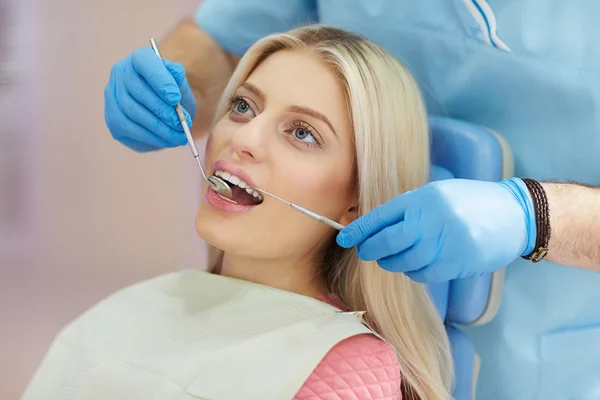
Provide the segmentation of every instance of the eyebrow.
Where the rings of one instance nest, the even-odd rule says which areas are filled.
[[[286,110],[290,112],[301,113],[312,117],[320,120],[327,124],[333,133],[337,136],[337,134],[331,123],[327,117],[321,113],[309,108],[300,106],[293,105],[286,108]]]
[[[304,114],[314,118],[320,120],[325,123],[337,137],[337,134],[332,124],[327,117],[323,114],[317,111],[307,107],[293,105],[286,108],[286,111],[291,112]],[[261,101],[265,102],[266,95],[257,87],[249,82],[246,82],[239,86],[251,92],[258,97]]]
[[[249,91],[253,93],[255,95],[260,98],[260,100],[264,102],[266,97],[262,91],[257,87],[249,82],[246,82],[241,85],[240,84],[240,88],[244,88]]]

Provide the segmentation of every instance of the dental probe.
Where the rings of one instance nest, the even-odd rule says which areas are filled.
[[[255,190],[262,193],[274,198],[288,205],[294,209],[327,225],[337,230],[341,230],[345,226],[328,218],[311,211],[303,207],[297,205],[293,203],[287,201],[277,196],[258,188],[252,188]]]
[[[231,198],[232,194],[231,189],[227,183],[221,179],[215,176],[207,177],[199,157],[196,147],[180,103],[177,103],[175,107],[174,107],[187,139],[188,143],[193,155],[196,160],[203,178],[216,192],[227,198]],[[164,61],[159,50],[158,45],[154,38],[150,38],[150,43],[152,48],[160,60],[164,63]]]

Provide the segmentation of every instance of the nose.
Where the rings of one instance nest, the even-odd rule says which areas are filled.
[[[237,129],[231,136],[231,146],[235,155],[242,161],[255,162],[263,160],[266,152],[266,139],[268,130],[268,120],[263,113]]]

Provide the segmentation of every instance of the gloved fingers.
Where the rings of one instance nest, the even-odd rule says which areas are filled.
[[[142,126],[131,120],[123,112],[114,96],[105,96],[105,119],[113,138],[125,144],[132,140],[136,142],[143,143],[148,146],[162,148],[176,146],[169,142],[155,135]],[[163,124],[165,128],[169,128]],[[156,121],[161,122],[155,118]]]
[[[193,120],[196,114],[197,110],[197,104],[189,84],[181,89],[182,96],[181,105],[186,115],[186,119],[190,128],[191,128]]]
[[[181,99],[181,93],[176,81],[167,68],[150,47],[140,47],[132,53],[132,64],[134,69],[149,85],[156,94],[165,102],[173,108]]]
[[[171,74],[175,80],[177,84],[180,89],[187,84],[186,73],[184,66],[180,63],[168,60],[165,59],[165,65],[167,69]]]
[[[433,284],[450,280],[451,279],[443,277],[436,269],[440,267],[436,267],[428,266],[421,269],[413,271],[409,271],[405,272],[405,275],[416,282],[427,284]]]
[[[118,140],[126,146],[135,151],[140,152],[147,152],[156,151],[161,149],[164,147],[160,147],[154,146],[128,138],[122,138]]]
[[[395,224],[403,220],[406,210],[411,204],[412,197],[411,192],[407,192],[361,216],[341,230],[336,239],[337,243],[342,247],[347,248],[355,246],[387,227]]]
[[[178,146],[177,144],[173,144],[153,134],[147,130],[143,127],[131,120],[124,115],[124,117],[121,123],[124,130],[128,132],[129,136],[125,137],[116,138],[122,142],[131,140],[146,144],[147,146],[151,146],[159,148],[169,148]]]
[[[405,220],[385,228],[379,232],[368,238],[365,241],[358,245],[357,254],[360,259],[367,261],[371,261],[383,259],[387,257],[393,256],[402,252],[414,245],[419,240],[419,225],[412,220]]]
[[[379,266],[386,270],[393,272],[402,272],[406,273],[419,271],[429,267],[438,257],[439,250],[438,241],[432,238],[418,240],[413,246],[401,252],[389,257],[383,258],[378,261]]]
[[[177,83],[179,87],[181,94],[181,98],[180,103],[185,109],[192,117],[188,122],[191,126],[190,122],[196,114],[196,101],[194,97],[193,93],[189,84],[186,77],[186,73],[185,69],[182,64],[170,61],[165,61],[166,67],[170,72]]]
[[[126,76],[124,80],[125,89],[133,99],[152,113],[172,129],[183,132],[183,129],[174,108],[161,99],[152,89],[146,81],[134,70],[132,68],[126,72]],[[187,123],[191,126],[191,118],[186,114]]]
[[[124,115],[116,104],[114,98],[106,97],[105,102],[105,120],[113,138],[133,150],[139,152],[147,152],[157,150],[165,146],[156,146],[145,143],[125,137],[115,133],[117,126],[121,132],[126,128],[130,133],[132,129],[143,130],[143,127],[137,126]]]
[[[134,124],[129,124],[129,130],[125,130],[130,138],[155,146],[170,147],[174,147],[182,145],[186,143],[186,138],[183,132],[172,129],[154,114],[140,104],[126,91],[124,87],[117,87],[116,91],[117,95],[117,103],[125,118]],[[145,132],[143,135],[139,133],[141,128]],[[135,138],[133,135],[139,135]]]

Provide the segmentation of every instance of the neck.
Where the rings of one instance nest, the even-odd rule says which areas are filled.
[[[256,283],[312,297],[315,297],[327,294],[326,285],[320,275],[318,267],[313,262],[306,262],[286,260],[260,259],[236,256],[225,253],[223,257],[219,271],[220,276],[221,275]]]

